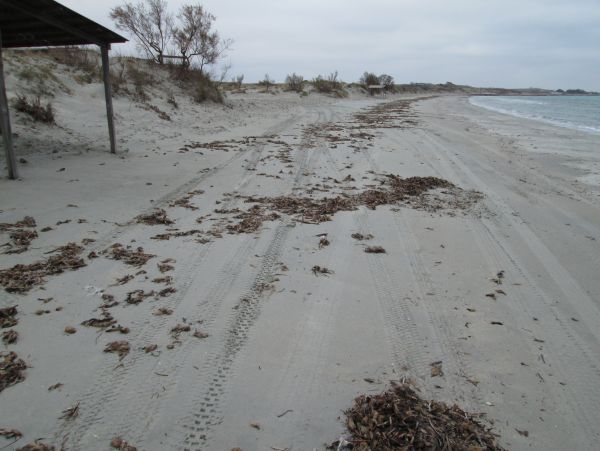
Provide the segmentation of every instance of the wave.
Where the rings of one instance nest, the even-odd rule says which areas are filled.
[[[475,106],[487,109],[495,112],[520,118],[533,120],[565,128],[596,134],[600,134],[600,98],[595,99],[596,104],[590,105],[589,99],[585,99],[588,104],[583,104],[573,97],[554,97],[543,100],[539,99],[527,99],[508,97],[475,96],[469,98],[469,102]]]

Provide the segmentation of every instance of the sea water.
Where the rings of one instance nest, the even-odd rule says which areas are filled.
[[[600,96],[556,96],[474,96],[469,98],[471,104],[498,112],[518,117],[540,121],[563,127],[584,131],[600,135]]]

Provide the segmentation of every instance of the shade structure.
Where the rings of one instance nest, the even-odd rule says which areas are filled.
[[[108,52],[112,43],[125,43],[127,39],[97,23],[53,0],[0,0],[0,122],[5,150],[9,178],[16,179],[18,174],[15,160],[4,79],[2,57],[2,48],[43,47],[75,45],[99,45],[101,52],[111,152],[116,154],[116,149],[111,90],[109,79],[109,63]]]

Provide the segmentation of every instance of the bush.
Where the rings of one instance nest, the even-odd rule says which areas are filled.
[[[288,90],[297,92],[299,93],[303,91],[304,80],[303,76],[294,73],[290,75],[287,75],[285,83],[286,83],[287,87]]]
[[[266,91],[267,92],[269,91],[269,87],[273,86],[275,83],[275,81],[269,77],[269,74],[265,74],[265,78],[257,83],[259,84],[257,85],[264,86]]]
[[[362,86],[366,88],[370,85],[378,85],[380,84],[380,80],[378,76],[376,74],[365,71],[363,75],[361,77],[359,81],[359,82]]]
[[[14,106],[16,110],[27,114],[32,117],[35,121],[50,124],[55,124],[55,119],[53,106],[50,102],[44,107],[41,103],[40,96],[37,97],[33,100],[29,100],[25,95],[19,95],[15,101]]]
[[[379,76],[379,84],[383,86],[385,91],[391,92],[395,92],[395,87],[394,80],[392,76],[385,74],[383,74]]]
[[[203,73],[199,71],[198,78],[193,96],[193,100],[198,103],[202,103],[207,101],[211,101],[217,103],[223,103],[224,100],[221,92],[216,85],[214,81],[210,79],[210,77]]]
[[[135,89],[134,94],[135,99],[143,102],[148,100],[148,96],[146,92],[146,88],[153,86],[156,82],[153,76],[149,71],[141,70],[137,67],[135,63],[130,63],[127,68],[128,77],[130,78],[133,84]]]
[[[326,79],[320,75],[315,78],[312,83],[315,90],[320,93],[328,94],[332,94],[338,97],[345,97],[349,94],[344,90],[342,82],[338,80],[338,72],[336,71],[329,75]]]

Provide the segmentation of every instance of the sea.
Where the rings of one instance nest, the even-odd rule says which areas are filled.
[[[469,98],[471,104],[501,113],[523,118],[535,120],[563,127],[587,132],[600,135],[600,96],[557,96],[474,96]]]

